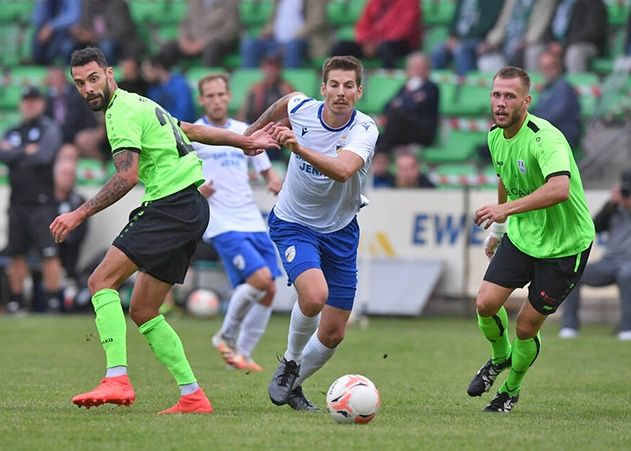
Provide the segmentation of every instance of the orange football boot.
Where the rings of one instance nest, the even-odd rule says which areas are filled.
[[[160,414],[185,414],[190,413],[209,414],[213,412],[213,407],[201,387],[200,389],[190,394],[182,396],[178,402],[173,406],[158,413]]]
[[[99,406],[106,403],[110,403],[118,405],[124,405],[128,406],[134,403],[135,399],[135,395],[133,387],[127,374],[119,376],[104,378],[100,381],[98,386],[89,392],[77,395],[72,398],[72,402],[79,407],[83,406],[87,408]]]

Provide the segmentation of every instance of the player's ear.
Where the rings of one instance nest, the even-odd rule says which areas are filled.
[[[357,100],[358,100],[362,97],[363,89],[363,85],[359,85],[357,89]]]
[[[326,87],[326,85],[323,81],[321,84],[320,92],[323,98],[325,97]]]

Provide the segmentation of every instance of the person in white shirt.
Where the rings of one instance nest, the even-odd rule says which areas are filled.
[[[262,367],[251,358],[251,353],[265,331],[271,312],[271,306],[275,293],[275,278],[280,275],[274,246],[267,232],[267,227],[255,202],[249,182],[249,163],[263,176],[270,191],[276,194],[280,191],[281,183],[265,152],[249,158],[239,148],[228,146],[213,146],[192,142],[193,146],[202,162],[202,168],[206,182],[198,189],[209,201],[211,213],[208,227],[203,236],[204,241],[211,243],[218,253],[231,283],[235,289],[221,328],[213,337],[212,342],[229,366],[246,371],[261,371]],[[199,81],[199,102],[206,114],[194,123],[226,129],[241,134],[247,129],[247,124],[228,117],[228,105],[230,101],[229,78],[223,74],[210,74]]]
[[[268,220],[270,235],[279,251],[283,265],[298,294],[298,301],[292,309],[287,349],[268,387],[270,399],[276,405],[288,404],[293,410],[318,410],[303,394],[302,383],[328,361],[343,338],[346,324],[352,310],[357,284],[357,255],[359,231],[356,215],[362,204],[361,187],[370,166],[379,131],[371,118],[354,108],[361,95],[362,63],[352,56],[336,56],[324,61],[321,91],[325,101],[317,101],[298,92],[291,93],[274,103],[244,134],[248,135],[272,122],[276,123],[272,136],[292,153],[283,187]]]

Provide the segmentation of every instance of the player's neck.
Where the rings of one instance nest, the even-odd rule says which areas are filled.
[[[512,126],[504,129],[503,134],[505,139],[510,139],[517,135],[524,123],[526,119],[528,113],[526,111],[517,123],[516,123]]]
[[[326,125],[331,128],[336,129],[341,127],[347,124],[350,120],[353,114],[354,110],[350,110],[348,113],[340,114],[334,114],[325,106],[322,112],[322,119]]]

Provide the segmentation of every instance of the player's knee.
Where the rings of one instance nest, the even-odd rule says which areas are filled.
[[[480,316],[487,317],[493,316],[498,313],[499,307],[489,298],[480,294],[476,299],[476,310]]]
[[[267,285],[264,291],[265,293],[263,297],[261,298],[260,303],[261,304],[268,307],[272,305],[274,297],[276,293],[276,286],[273,280],[271,280],[269,284],[270,285]]]
[[[524,340],[532,338],[536,336],[539,329],[539,324],[531,322],[523,318],[518,318],[516,325],[516,335],[519,339]]]
[[[87,283],[88,288],[91,294],[93,295],[100,290],[104,288],[102,279],[99,275],[98,273],[92,273],[89,277]]]
[[[345,327],[337,327],[330,329],[326,330],[322,330],[319,334],[319,338],[322,344],[328,348],[334,348],[338,346],[343,340],[345,335]]]
[[[157,316],[159,313],[157,309],[147,307],[143,306],[136,306],[132,304],[129,309],[129,314],[131,318],[138,327],[145,323]]]

